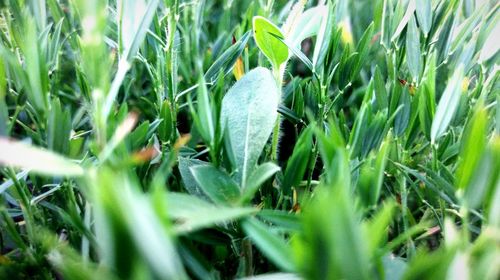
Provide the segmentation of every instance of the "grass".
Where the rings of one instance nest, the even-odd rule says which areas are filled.
[[[456,279],[497,279],[500,275],[500,97],[497,37],[500,5],[494,1],[451,0],[300,1],[162,0],[3,0],[0,9],[0,279]]]

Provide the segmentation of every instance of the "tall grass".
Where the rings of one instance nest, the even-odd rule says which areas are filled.
[[[165,0],[0,0],[0,275],[1,279],[498,279],[500,275],[500,104],[498,34],[500,4],[495,1],[451,0],[300,1]]]

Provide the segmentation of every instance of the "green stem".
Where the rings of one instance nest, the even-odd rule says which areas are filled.
[[[278,153],[278,147],[279,143],[281,119],[279,114],[278,114],[275,125],[273,130],[272,141],[272,149],[271,160],[276,161],[277,161]]]
[[[407,232],[409,228],[409,224],[407,216],[408,208],[407,199],[408,195],[407,190],[406,177],[401,173],[397,181],[398,181],[400,188],[401,204],[402,212],[403,228],[404,232]],[[396,139],[396,144],[398,148],[398,153],[399,161],[404,163],[406,159],[406,155],[404,150],[402,146],[399,142],[400,139]],[[408,238],[407,249],[407,254],[409,258],[413,254],[413,246],[411,238]]]
[[[467,207],[462,206],[460,210],[460,213],[462,217],[462,224],[463,222],[462,228],[463,232],[463,236],[467,243],[470,239],[469,230],[469,212]]]
[[[307,183],[306,187],[307,193],[311,193],[311,186],[312,178],[316,164],[319,154],[319,150],[316,146],[316,142],[313,147],[312,155],[313,154],[312,158],[310,158],[310,160],[308,168],[308,176]]]
[[[433,144],[431,145],[432,149],[432,165],[433,171],[439,172],[438,165],[438,149],[437,145]]]
[[[245,276],[252,276],[253,274],[253,259],[252,246],[251,242],[248,238],[244,238],[242,242],[242,250],[244,259],[245,267]]]
[[[279,114],[278,113],[275,125],[273,131],[272,139],[272,143],[271,160],[276,161],[277,161],[278,157],[278,149],[280,133],[281,119],[281,115]],[[278,86],[279,90],[279,100],[281,103],[282,87],[284,70],[285,68],[283,64],[282,66],[278,67],[279,68],[273,67],[273,74]]]
[[[171,103],[170,114],[173,130],[171,134],[171,144],[175,143],[177,136],[176,130],[177,118],[177,106],[176,102],[177,90],[177,60],[174,47],[175,33],[177,27],[178,15],[179,4],[177,0],[173,3],[173,12],[169,15],[167,24],[168,26],[167,49],[165,50],[166,54],[166,61],[168,85],[168,98]]]

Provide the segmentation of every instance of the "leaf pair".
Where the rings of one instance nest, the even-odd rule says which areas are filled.
[[[179,166],[185,186],[191,194],[208,197],[217,204],[226,204],[242,203],[251,199],[262,183],[280,169],[275,164],[267,163],[257,166],[258,160],[271,134],[276,121],[279,97],[279,90],[270,71],[260,67],[249,72],[232,87],[222,100],[220,123],[225,136],[226,149],[232,160],[235,170],[232,176],[205,162],[180,158]]]
[[[286,22],[281,29],[265,18],[260,16],[253,17],[253,29],[255,42],[259,48],[272,64],[273,68],[282,71],[283,67],[286,63],[293,53],[303,61],[309,61],[300,50],[300,44],[306,38],[318,35],[312,63],[315,68],[319,66],[326,55],[334,21],[333,18],[333,12],[330,4],[327,5],[321,4],[302,13],[303,7],[302,1],[299,1],[291,10]],[[290,48],[292,53],[288,52]],[[309,68],[313,68],[312,64]]]

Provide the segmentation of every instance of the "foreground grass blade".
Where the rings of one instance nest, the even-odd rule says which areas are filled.
[[[290,257],[289,259],[290,253],[289,248],[283,240],[278,236],[269,231],[269,229],[266,225],[254,218],[250,218],[241,223],[244,230],[249,237],[256,245],[262,252],[265,255],[274,262],[277,266],[286,271],[294,271],[295,269],[293,261]]]
[[[0,0],[0,279],[447,279],[499,279],[498,238],[500,227],[500,109],[497,31],[500,18],[500,4],[495,1],[455,0],[376,0],[372,1],[298,0],[223,1],[137,0]]]
[[[78,177],[84,175],[84,169],[79,165],[61,156],[47,150],[40,149],[24,143],[4,138],[0,138],[0,164],[13,167],[26,169],[32,172],[45,175]]]
[[[361,226],[357,222],[354,208],[347,195],[347,185],[338,185],[336,190],[329,189],[325,186],[318,190],[316,198],[312,203],[308,212],[304,215],[303,220],[304,231],[298,242],[296,250],[302,254],[296,256],[299,260],[301,270],[304,272],[307,279],[369,279],[368,274],[368,246],[362,238]],[[326,212],[330,215],[321,215]]]
[[[216,206],[193,196],[179,193],[170,193],[167,197],[167,205],[169,215],[178,221],[174,226],[175,230],[183,234],[199,230],[204,228],[208,228],[214,225],[222,225],[230,221],[245,217],[258,211],[254,208],[242,208],[230,207]]]

